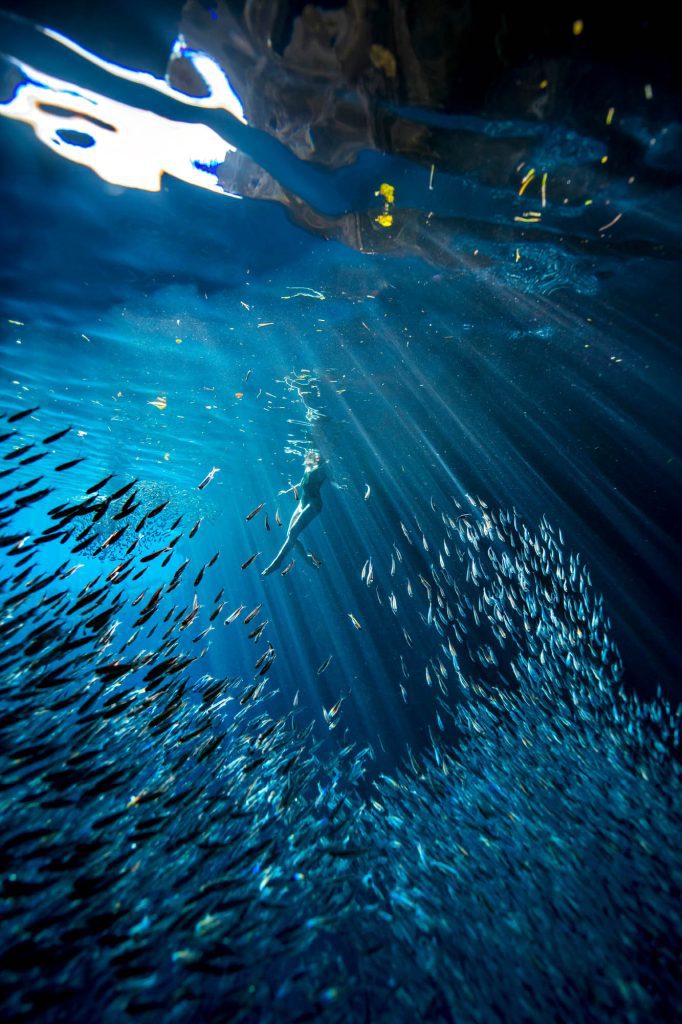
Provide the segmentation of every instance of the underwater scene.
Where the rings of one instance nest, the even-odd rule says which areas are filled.
[[[572,5],[347,0],[151,0],[146,4],[16,0],[0,10],[0,197],[0,1020],[8,1022],[529,1022],[672,1022],[682,1015],[682,841],[679,650],[682,564],[679,540],[682,137],[679,43],[663,11]]]

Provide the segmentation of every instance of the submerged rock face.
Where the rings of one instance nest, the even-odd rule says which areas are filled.
[[[304,708],[279,709],[274,689],[274,647],[264,638],[250,680],[203,672],[210,627],[227,628],[217,583],[171,547],[183,508],[160,510],[169,528],[137,547],[135,524],[158,509],[158,494],[115,480],[51,508],[51,494],[71,468],[58,439],[23,439],[18,417],[0,431],[4,487],[0,500],[0,707],[1,907],[0,1000],[6,1021],[230,1020],[241,1021],[664,1020],[679,1015],[681,990],[679,718],[662,699],[646,706],[620,689],[621,663],[587,571],[545,520],[531,532],[515,513],[492,512],[478,498],[444,512],[420,538],[403,524],[384,607],[389,625],[421,635],[408,657],[428,657],[419,691],[406,676],[408,702],[434,700],[429,748],[381,774],[372,766],[372,750],[317,741]],[[373,567],[370,583],[380,595],[385,577]],[[339,704],[324,716],[329,726],[344,714]],[[131,516],[128,534],[104,545]],[[395,597],[404,574],[407,597]]]

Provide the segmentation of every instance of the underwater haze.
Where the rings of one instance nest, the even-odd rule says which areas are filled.
[[[109,6],[25,1],[0,11],[1,277],[0,285],[0,1014],[4,1022],[234,1021],[239,1022],[647,1022],[679,1019],[682,1009],[680,734],[679,358],[682,148],[679,63],[673,32],[658,10],[615,18],[611,11],[430,2],[285,4],[262,0],[173,0]]]

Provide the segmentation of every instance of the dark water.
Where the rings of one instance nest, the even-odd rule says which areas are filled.
[[[678,71],[666,24],[652,15],[614,27],[607,14],[499,10],[368,11],[354,21],[340,6],[206,5],[119,6],[112,25],[85,5],[32,5],[3,18],[0,138],[3,154],[0,513],[2,806],[0,990],[7,1020],[534,1020],[671,1019],[680,1011],[679,846],[679,373],[680,141]],[[318,565],[294,548],[267,579],[259,575],[281,546],[297,498],[279,492],[300,481],[307,448],[329,461],[321,512],[301,537]]]

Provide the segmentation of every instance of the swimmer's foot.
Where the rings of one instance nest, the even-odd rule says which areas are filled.
[[[317,557],[314,553],[310,551],[306,551],[305,554],[307,559],[313,564],[315,568],[319,568],[322,564],[322,560]]]

